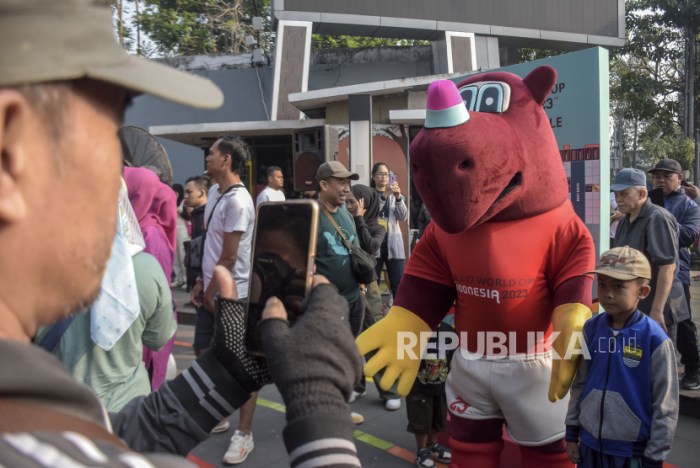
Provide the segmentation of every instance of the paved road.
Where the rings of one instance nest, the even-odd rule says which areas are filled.
[[[352,409],[364,415],[366,422],[356,427],[356,443],[363,467],[395,468],[415,466],[413,462],[414,438],[406,430],[405,408],[392,412],[386,411],[379,399],[373,383],[368,381],[366,396],[352,404]],[[268,386],[260,392],[253,428],[256,448],[241,466],[279,468],[288,466],[286,453],[282,439],[282,430],[285,423],[282,398],[273,386]],[[673,447],[668,462],[683,468],[700,467],[700,419],[681,414]],[[189,458],[202,466],[224,466],[221,461],[239,417],[235,414],[230,417],[232,426],[228,433],[213,435],[194,449]],[[188,367],[193,359],[191,347],[193,335],[193,325],[182,325],[178,327],[177,340],[174,352],[180,369]],[[693,297],[693,310],[700,311],[700,280],[695,280],[692,285]],[[175,296],[179,304],[183,304],[189,300],[183,291],[176,291]],[[700,401],[700,391],[684,392],[685,397]],[[182,306],[183,323],[188,321],[186,314],[192,310]],[[511,463],[502,463],[502,467],[519,468]]]

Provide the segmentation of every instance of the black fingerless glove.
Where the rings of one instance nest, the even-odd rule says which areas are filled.
[[[355,382],[362,378],[361,359],[353,338],[348,321],[349,311],[347,301],[339,295],[335,286],[326,284],[314,287],[304,313],[290,329],[287,321],[279,319],[265,319],[259,325],[263,350],[266,356],[268,369],[282,396],[287,408],[287,421],[291,422],[302,416],[319,415],[349,415],[347,402]]]
[[[245,306],[242,302],[235,300],[218,298],[212,351],[215,356],[226,368],[237,381],[249,392],[255,392],[271,381],[264,358],[249,355],[245,349],[246,311]]]

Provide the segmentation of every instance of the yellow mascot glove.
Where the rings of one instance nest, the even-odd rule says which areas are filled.
[[[560,332],[553,342],[553,348],[555,352],[553,356],[551,377],[548,395],[549,401],[554,402],[565,397],[569,390],[577,369],[578,362],[582,353],[582,345],[584,341],[582,332],[584,323],[591,317],[591,310],[586,306],[579,303],[571,303],[558,306],[554,311],[552,319],[554,333]]]
[[[385,317],[363,332],[356,340],[361,356],[376,349],[378,351],[366,364],[364,370],[366,376],[370,377],[383,368],[387,367],[380,382],[380,388],[387,390],[392,386],[395,380],[399,378],[397,393],[405,397],[412,387],[419,369],[421,358],[432,329],[419,317],[405,308],[394,306]]]

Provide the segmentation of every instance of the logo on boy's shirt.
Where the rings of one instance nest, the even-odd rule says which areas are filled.
[[[636,367],[640,364],[643,354],[642,349],[637,348],[633,345],[624,346],[623,353],[623,362],[627,367],[632,368]]]

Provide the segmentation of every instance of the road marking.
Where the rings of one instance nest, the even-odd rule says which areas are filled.
[[[257,404],[264,407],[278,411],[284,413],[286,413],[286,408],[284,404],[279,403],[259,397],[257,399]]]
[[[415,463],[415,452],[408,450],[393,443],[382,439],[373,435],[356,429],[354,432],[354,438],[373,447],[402,459],[411,463]],[[263,407],[278,411],[284,413],[286,409],[285,405],[261,397],[257,397],[257,404]],[[445,467],[441,463],[436,463],[436,467]]]

